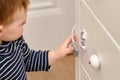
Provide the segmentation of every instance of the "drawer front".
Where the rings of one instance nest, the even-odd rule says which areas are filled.
[[[86,72],[82,67],[81,69],[81,73],[80,80],[92,80],[89,76],[89,74],[88,76]]]
[[[120,25],[120,8],[119,10],[120,6],[120,0],[81,0],[84,2],[85,1],[93,11],[99,19],[103,24],[104,26],[110,33],[119,45],[120,45],[120,36],[119,38],[120,33],[119,29]]]
[[[120,80],[120,52],[118,48],[113,42],[110,37],[109,37],[101,26],[93,15],[88,9],[84,3],[82,3],[80,7],[80,27],[81,31],[83,28],[87,33],[87,44],[86,44],[87,46],[85,50],[81,48],[80,52],[81,56],[81,62],[83,66],[84,67],[91,78],[93,80]],[[101,65],[100,69],[94,69],[90,66],[89,61],[91,55],[93,55],[93,54],[97,55],[99,57],[101,64]],[[102,1],[104,0],[100,0],[98,1]]]

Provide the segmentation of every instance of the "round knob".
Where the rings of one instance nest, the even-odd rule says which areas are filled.
[[[100,61],[98,57],[99,56],[93,55],[90,57],[89,64],[90,64],[92,68],[97,69],[101,68],[100,67]]]

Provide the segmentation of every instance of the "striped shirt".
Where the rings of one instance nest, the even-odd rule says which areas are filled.
[[[27,44],[24,40],[23,37],[18,38],[20,39],[14,41],[8,42],[3,42],[1,46],[0,44],[0,80],[27,80],[26,73],[26,71],[48,71],[50,67],[48,61],[48,50],[46,51],[40,51],[42,50],[37,51],[30,49]]]

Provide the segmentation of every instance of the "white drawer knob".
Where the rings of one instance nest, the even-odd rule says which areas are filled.
[[[93,55],[90,57],[89,64],[90,64],[92,68],[97,69],[101,68],[100,67],[100,61],[98,57],[99,56]]]

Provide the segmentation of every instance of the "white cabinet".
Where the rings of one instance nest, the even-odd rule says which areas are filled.
[[[120,75],[119,77],[120,71],[120,50],[119,43],[120,41],[119,32],[120,34],[119,30],[120,22],[119,24],[120,19],[118,14],[120,11],[117,9],[115,9],[120,7],[118,4],[120,1],[116,0],[116,2],[115,2],[112,0],[78,0],[79,4],[78,3],[79,7],[77,7],[76,12],[78,12],[77,15],[76,24],[80,26],[80,30],[85,30],[87,33],[87,47],[85,50],[81,48],[80,49],[80,54],[76,61],[77,66],[82,69],[80,69],[76,70],[76,75],[78,74],[80,76],[76,76],[76,79],[77,80],[120,80]],[[95,69],[92,67],[91,66],[89,60],[92,55],[97,55],[99,59],[101,64],[99,69]],[[114,5],[115,6],[110,6],[110,5]],[[82,66],[82,67],[79,66],[83,65]],[[114,26],[115,25],[117,26]]]
[[[105,27],[110,33],[114,39],[115,39],[119,46],[120,44],[120,37],[119,39],[120,31],[119,32],[120,24],[120,15],[119,17],[120,13],[120,8],[119,10],[120,4],[120,0],[85,0],[86,2],[92,10],[102,23]]]

